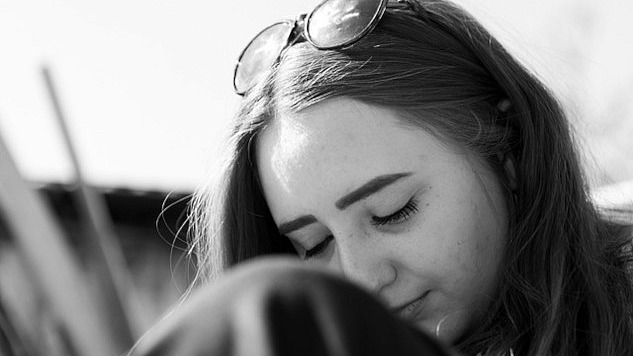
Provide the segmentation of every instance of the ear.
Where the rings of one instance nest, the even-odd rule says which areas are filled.
[[[517,189],[517,181],[516,176],[515,161],[513,155],[509,153],[502,157],[504,169],[509,185],[510,189],[513,191]]]
[[[505,174],[509,184],[510,189],[513,191],[517,189],[517,185],[515,165],[515,161],[513,155],[510,153],[504,154],[498,153],[497,156],[498,160],[503,164]]]

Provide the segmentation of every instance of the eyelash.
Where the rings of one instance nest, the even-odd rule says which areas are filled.
[[[399,223],[409,219],[412,215],[418,211],[418,207],[416,203],[413,198],[406,203],[404,207],[394,213],[387,216],[381,217],[376,216],[372,217],[372,225],[377,226],[383,226],[385,225]]]
[[[381,226],[398,223],[409,219],[414,213],[418,211],[417,203],[412,198],[400,209],[394,213],[384,217],[372,217],[371,225],[377,226]],[[329,235],[313,248],[305,251],[304,259],[309,259],[321,254],[330,242],[334,239],[333,235]]]
[[[333,239],[333,235],[328,235],[324,240],[319,243],[314,247],[312,249],[306,250],[304,257],[304,259],[309,259],[322,253],[323,251],[327,246]]]

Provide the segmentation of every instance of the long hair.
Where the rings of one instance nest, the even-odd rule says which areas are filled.
[[[423,1],[411,9],[392,3],[375,30],[353,46],[344,49],[321,51],[303,43],[288,47],[264,80],[246,94],[237,115],[221,177],[216,185],[199,192],[195,200],[192,218],[195,230],[192,246],[198,260],[201,284],[233,265],[259,255],[294,252],[290,243],[279,235],[260,188],[255,156],[256,139],[280,112],[294,112],[331,98],[345,97],[392,109],[408,121],[485,159],[505,188],[512,215],[498,295],[483,323],[455,345],[466,354],[503,355],[511,349],[515,355],[633,355],[633,340],[630,225],[609,218],[597,211],[588,195],[588,190],[568,122],[559,103],[541,82],[512,57],[493,37],[462,9],[446,1]],[[516,186],[511,189],[503,166],[504,158],[511,160],[516,176]],[[509,101],[510,106],[498,106]]]

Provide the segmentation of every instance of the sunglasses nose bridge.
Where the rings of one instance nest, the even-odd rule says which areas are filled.
[[[303,23],[304,23],[307,16],[307,14],[305,13],[301,14],[300,14],[296,17],[295,22],[297,24],[301,24],[303,27]]]
[[[304,13],[297,16],[294,22],[293,28],[289,38],[287,42],[287,47],[291,46],[291,45],[303,42],[307,40],[305,33],[305,29],[306,21],[307,14]]]

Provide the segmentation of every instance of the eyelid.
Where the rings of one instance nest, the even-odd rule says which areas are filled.
[[[386,216],[373,216],[371,219],[371,224],[378,227],[391,224],[396,224],[401,223],[410,219],[412,215],[419,211],[418,204],[414,197],[413,197],[408,200],[406,204],[394,212]]]
[[[303,258],[305,260],[307,260],[317,256],[321,255],[328,246],[334,239],[334,236],[330,234],[330,235],[326,236],[323,240],[318,243],[313,247],[309,249],[303,249],[305,250]]]
[[[281,237],[289,240],[295,249],[300,258],[305,259],[305,254],[314,249],[319,245],[325,243],[325,241],[329,239],[333,239],[333,235],[331,233],[327,232],[323,238],[319,240],[315,245],[310,242],[315,240],[310,237],[306,236],[298,237],[293,238],[285,234],[281,234]],[[327,248],[327,244],[331,241],[328,241],[324,247],[323,245],[323,249]],[[321,237],[316,236],[312,236],[316,239]],[[313,246],[311,247],[305,247],[307,246]]]

